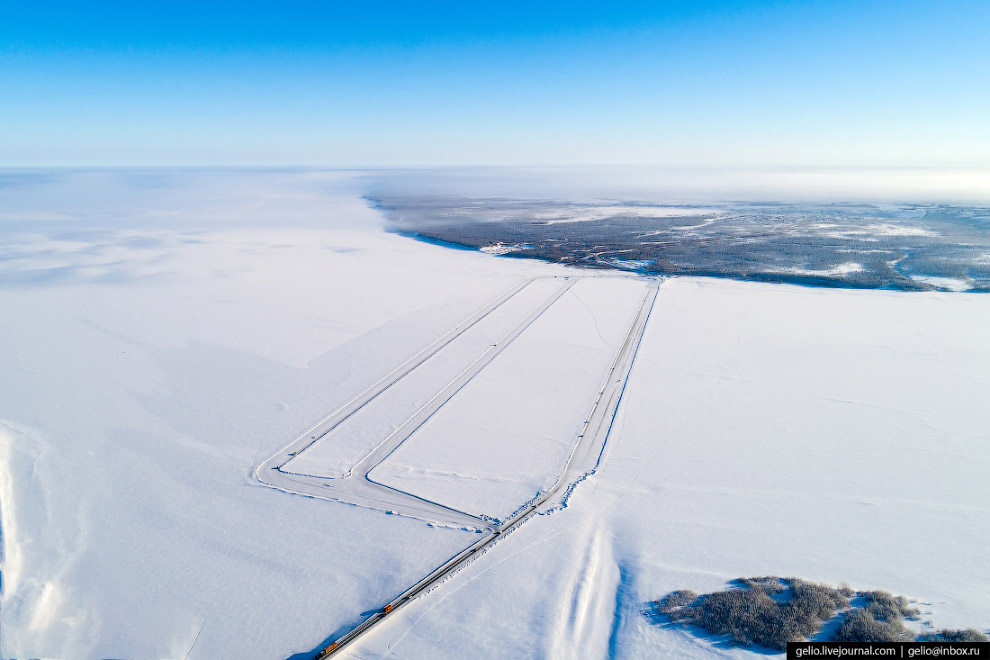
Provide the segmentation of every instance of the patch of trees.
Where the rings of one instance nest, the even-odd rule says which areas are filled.
[[[675,591],[651,603],[655,613],[675,625],[691,625],[718,636],[725,636],[735,644],[785,650],[787,642],[805,641],[819,634],[827,621],[837,620],[838,625],[828,637],[817,641],[873,642],[911,641],[915,636],[905,625],[905,620],[917,620],[921,614],[906,598],[881,591],[856,592],[846,586],[838,588],[794,578],[766,577],[737,579],[730,589],[700,595],[688,590]],[[918,636],[916,641],[989,641],[988,636],[975,629],[943,630]]]
[[[762,577],[738,579],[736,588],[698,596],[686,591],[673,592],[656,603],[657,611],[667,615],[671,622],[692,624],[716,635],[728,635],[735,643],[746,646],[755,645],[784,650],[788,641],[800,641],[816,633],[839,609],[849,606],[848,596],[843,591],[793,578]]]

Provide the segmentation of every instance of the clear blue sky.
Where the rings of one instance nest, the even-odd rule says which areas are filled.
[[[185,2],[65,2],[0,0],[0,165],[83,164],[315,164],[337,166],[448,164],[589,164],[990,166],[990,1],[803,2],[446,2]]]

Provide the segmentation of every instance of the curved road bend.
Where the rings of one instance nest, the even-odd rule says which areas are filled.
[[[278,489],[341,501],[386,511],[396,512],[432,522],[471,529],[492,530],[491,521],[373,481],[368,478],[368,473],[416,431],[574,285],[576,278],[569,278],[524,319],[498,340],[367,455],[344,478],[330,478],[291,472],[286,465],[292,458],[311,446],[350,416],[355,413],[439,350],[432,350],[427,358],[410,360],[330,416],[322,425],[326,430],[319,434],[307,433],[267,460],[255,472],[259,480]],[[471,326],[495,308],[491,306],[483,315],[472,321]],[[523,287],[518,287],[506,300]]]
[[[494,300],[384,376],[345,404],[319,421],[294,440],[267,459],[255,472],[256,478],[267,483],[265,471],[274,466],[282,466],[317,442],[348,418],[426,361],[447,345],[494,311],[539,277],[518,282]]]
[[[548,509],[564,484],[570,484],[596,468],[607,440],[660,286],[659,280],[648,292],[621,345],[561,474],[555,484],[547,491],[500,526],[450,559],[348,632],[328,642],[315,656],[316,660],[322,660],[337,654],[382,622],[391,614],[468,564],[487,547],[543,509]]]

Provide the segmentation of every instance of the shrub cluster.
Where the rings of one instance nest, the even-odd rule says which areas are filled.
[[[912,634],[904,625],[904,619],[917,619],[920,613],[918,609],[912,608],[903,596],[895,596],[887,592],[879,591],[869,591],[861,594],[865,601],[864,606],[847,613],[838,629],[833,637],[833,641],[848,642],[885,642],[908,641],[912,638]]]
[[[801,641],[817,632],[825,621],[835,615],[838,609],[848,606],[848,599],[838,589],[793,578],[762,577],[758,578],[743,578],[737,581],[737,588],[705,595],[688,600],[689,592],[676,592],[658,601],[658,611],[668,616],[671,621],[694,624],[716,635],[729,635],[734,642],[748,646],[754,644],[770,648],[784,650],[788,641]]]
[[[834,635],[831,641],[844,642],[887,642],[908,641],[911,633],[904,627],[901,619],[893,620],[876,619],[872,613],[862,608],[857,608],[846,614],[840,626]]]
[[[713,634],[728,636],[735,643],[746,646],[758,645],[773,649],[785,650],[788,641],[804,641],[819,632],[826,621],[845,611],[830,641],[855,642],[886,642],[909,641],[914,637],[904,624],[905,620],[917,620],[921,614],[906,598],[881,591],[855,592],[846,585],[838,589],[798,579],[769,576],[754,578],[740,578],[727,590],[700,595],[688,590],[675,591],[653,602],[654,610],[671,622],[695,625]],[[990,641],[990,637],[975,629],[944,630],[919,636],[916,640],[925,642],[944,641],[965,642]],[[860,597],[863,603],[850,608],[850,599],[854,596]]]
[[[693,602],[698,597],[695,592],[688,590],[677,590],[654,602],[654,606],[658,613],[663,614],[669,614],[675,609],[680,608]]]
[[[928,642],[986,642],[990,641],[990,636],[987,635],[975,629],[953,630],[948,630],[944,629],[934,633],[924,634],[919,637],[917,641]]]

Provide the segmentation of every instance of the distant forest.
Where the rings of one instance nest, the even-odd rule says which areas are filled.
[[[429,240],[519,258],[533,258],[581,267],[619,269],[647,274],[699,275],[823,286],[912,290],[990,291],[990,209],[973,207],[920,206],[722,204],[668,206],[627,203],[609,205],[522,200],[407,197],[372,198],[398,232]]]

